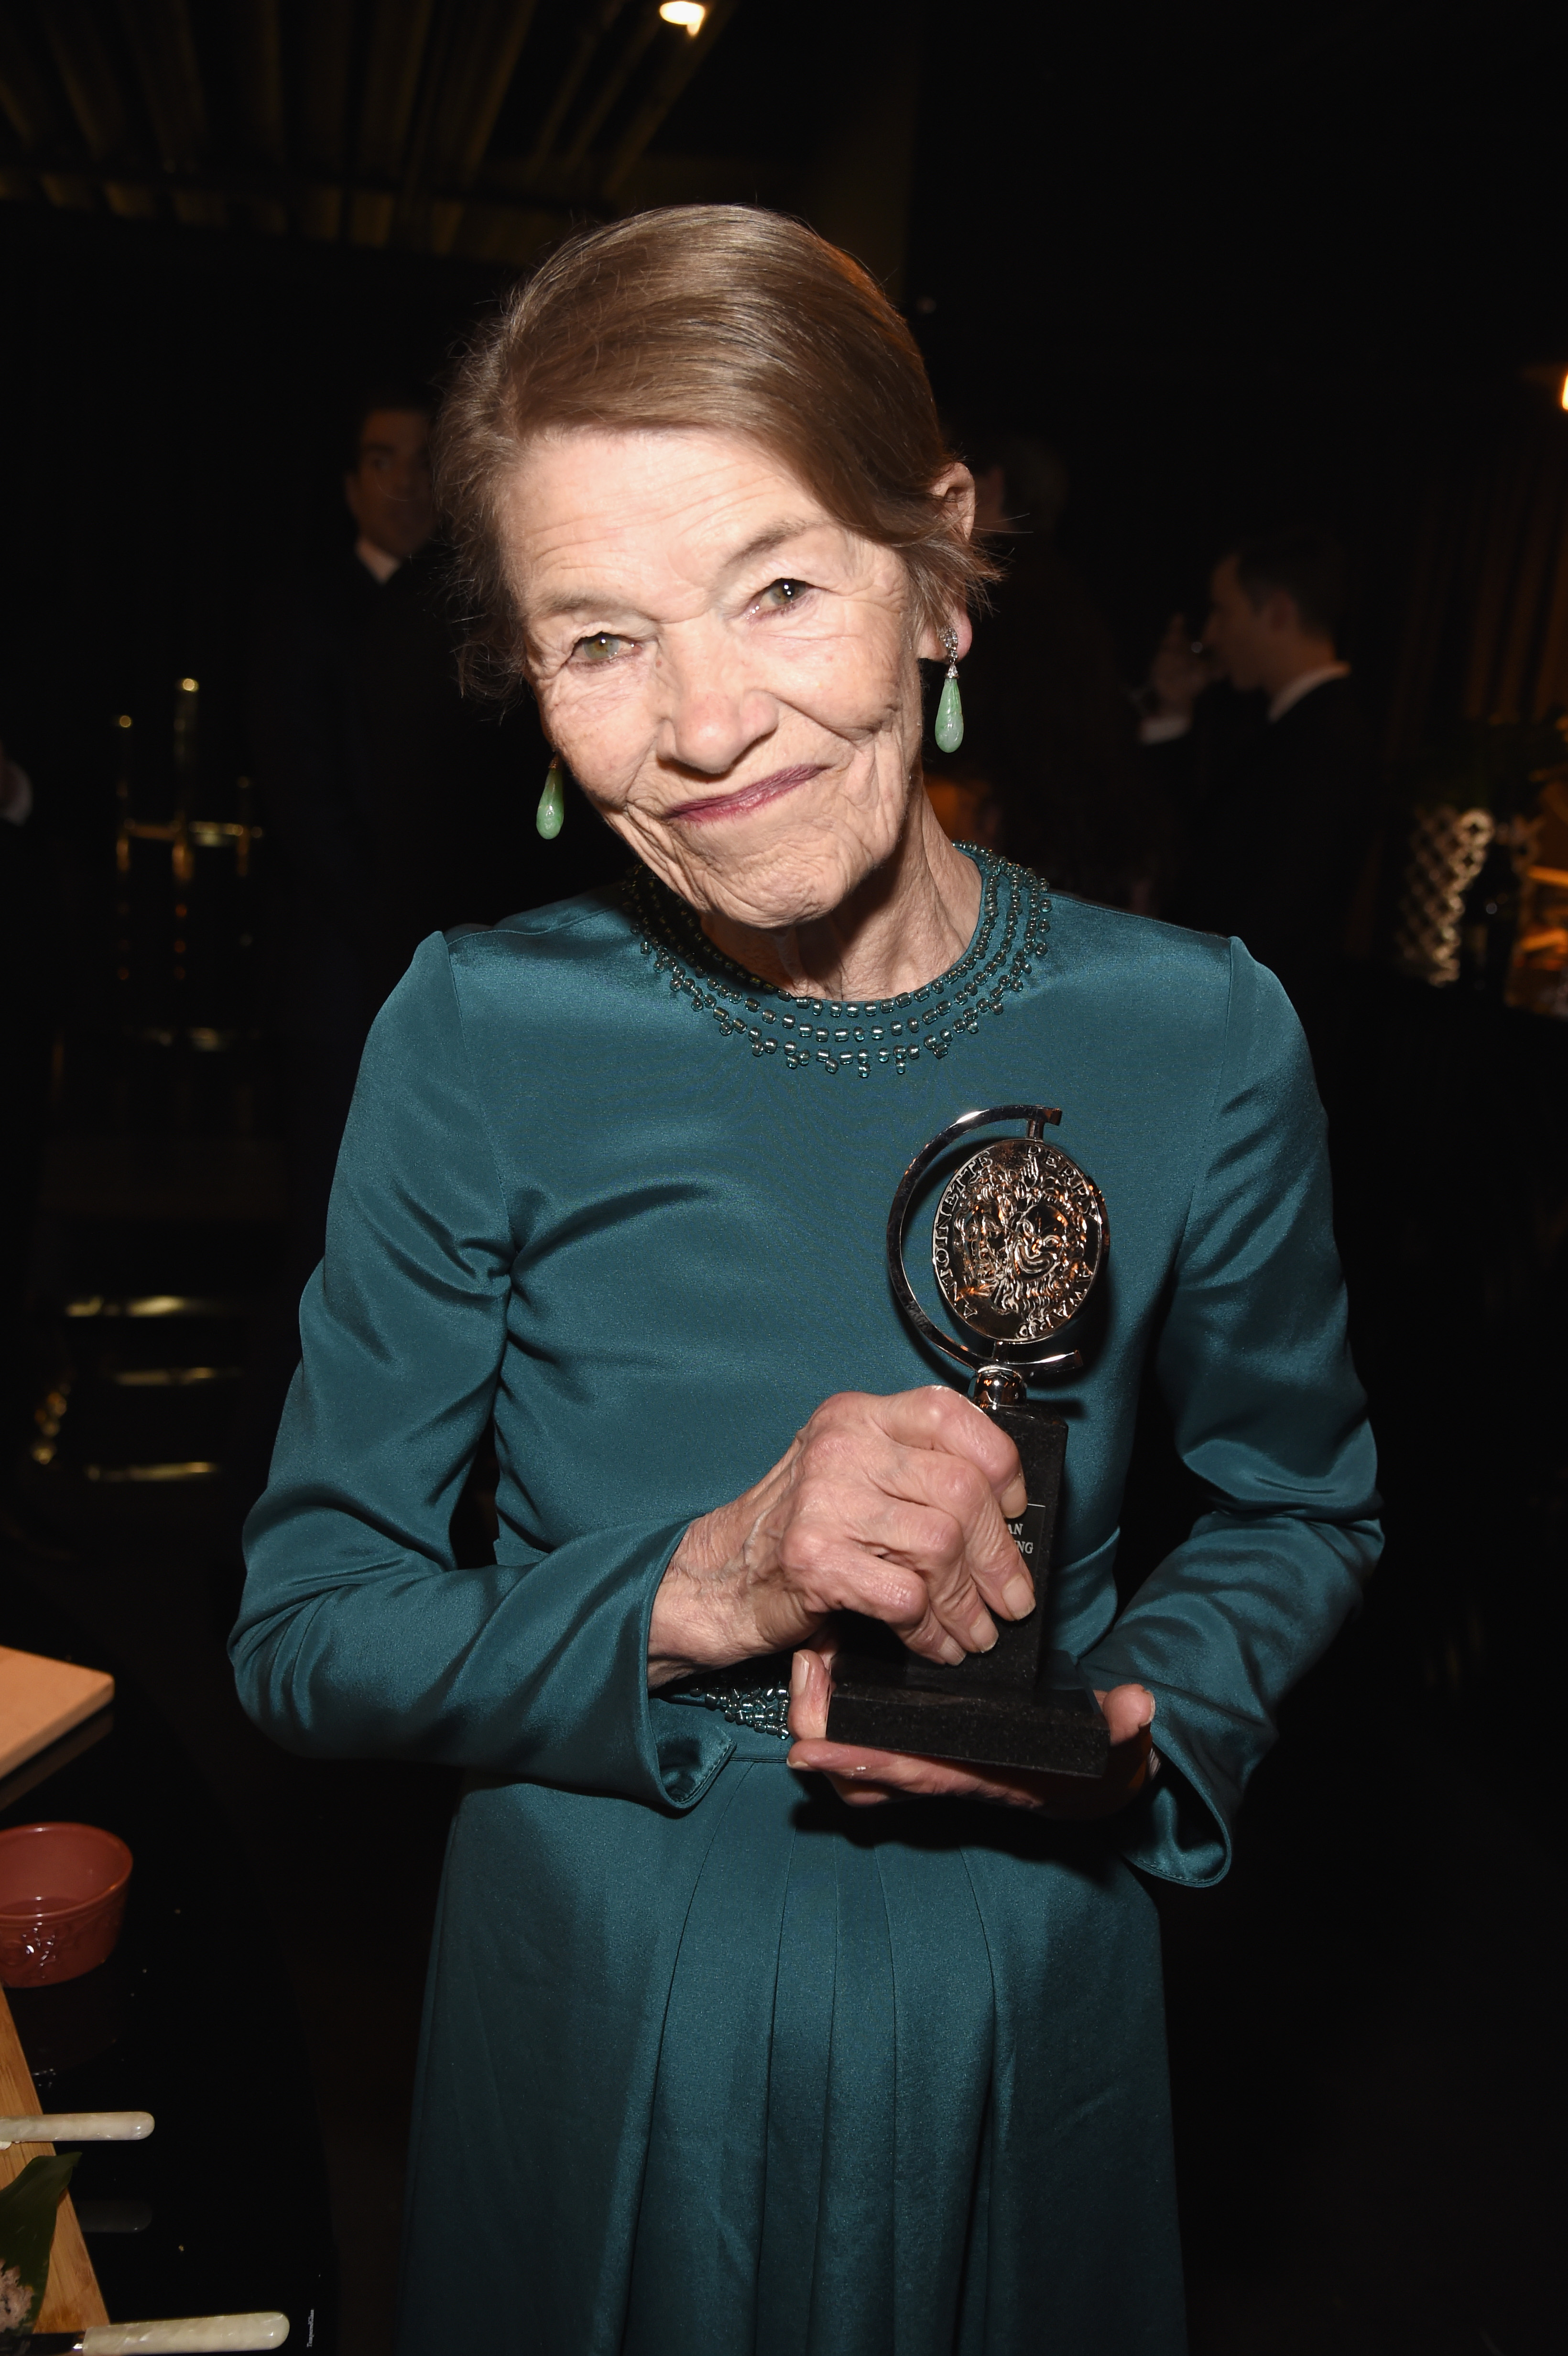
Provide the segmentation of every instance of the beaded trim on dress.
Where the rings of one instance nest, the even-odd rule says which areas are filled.
[[[1007,993],[1021,991],[1048,946],[1050,903],[1045,884],[1027,869],[971,845],[959,845],[981,870],[982,899],[979,919],[970,947],[957,964],[919,990],[880,1001],[841,1002],[793,998],[732,965],[706,938],[696,913],[645,870],[637,871],[625,884],[629,915],[641,930],[641,951],[699,1012],[708,1012],[726,1034],[745,1037],[756,1056],[780,1055],[786,1069],[854,1070],[862,1078],[880,1067],[901,1072],[923,1053],[941,1059],[958,1036],[977,1033],[980,1016],[1002,1012]]]
[[[661,1699],[699,1703],[721,1715],[729,1721],[787,1742],[791,1740],[789,1726],[791,1655],[786,1653],[744,1663],[730,1670],[699,1673],[662,1690]]]

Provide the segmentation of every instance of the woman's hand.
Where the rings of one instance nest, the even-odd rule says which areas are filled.
[[[779,1462],[751,1492],[690,1525],[667,1571],[655,1603],[649,1639],[649,1684],[656,1687],[699,1666],[720,1666],[805,1644],[831,1614],[847,1609],[888,1623],[912,1650],[950,1664],[996,1643],[996,1618],[1020,1619],[1034,1607],[1034,1588],[1006,1525],[1028,1502],[1017,1451],[1003,1430],[955,1391],[941,1386],[889,1396],[837,1394],[818,1408]]]
[[[1104,1777],[1091,1779],[997,1767],[975,1768],[944,1761],[834,1743],[826,1739],[831,1685],[831,1649],[823,1647],[797,1650],[792,1672],[791,1730],[796,1740],[788,1758],[791,1767],[826,1773],[846,1803],[862,1806],[920,1796],[980,1799],[1044,1812],[1055,1817],[1086,1819],[1113,1815],[1141,1789],[1147,1777],[1155,1697],[1142,1686],[1129,1685],[1095,1694],[1111,1729],[1111,1756]]]

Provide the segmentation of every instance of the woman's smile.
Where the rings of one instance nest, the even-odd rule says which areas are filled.
[[[694,824],[747,816],[823,774],[827,764],[800,764],[773,772],[727,793],[699,797],[674,806],[664,814],[668,819]]]

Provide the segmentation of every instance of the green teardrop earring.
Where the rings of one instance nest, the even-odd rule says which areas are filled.
[[[964,717],[958,682],[956,633],[949,627],[943,633],[948,661],[948,668],[934,722],[934,736],[937,746],[945,754],[952,754],[961,747],[964,737]]]
[[[552,841],[560,834],[564,821],[564,778],[559,754],[552,757],[536,812],[536,825],[539,835],[546,841]]]

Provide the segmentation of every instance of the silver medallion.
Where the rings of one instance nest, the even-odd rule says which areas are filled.
[[[942,1298],[958,1323],[993,1342],[1016,1344],[1047,1341],[1082,1310],[1098,1272],[1106,1237],[1105,1208],[1098,1188],[1065,1153],[1042,1139],[1030,1136],[996,1141],[970,1156],[949,1181],[938,1206],[933,1234],[933,1262]]]

